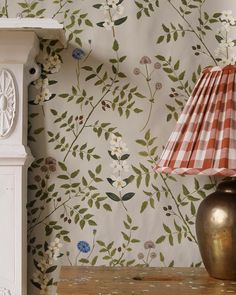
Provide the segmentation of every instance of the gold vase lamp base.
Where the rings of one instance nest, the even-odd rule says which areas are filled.
[[[204,265],[210,276],[220,279],[232,280],[236,280],[236,180],[229,181],[225,181],[219,184],[216,191],[204,199],[200,205],[197,213],[196,224],[196,232],[200,251]]]

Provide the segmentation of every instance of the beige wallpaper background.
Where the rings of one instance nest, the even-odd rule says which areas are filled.
[[[0,11],[2,17],[14,17],[19,13],[24,17],[52,17],[64,24],[68,39],[68,47],[64,50],[57,42],[41,40],[41,53],[38,60],[42,68],[42,77],[30,87],[29,112],[29,144],[36,159],[29,172],[28,232],[29,294],[54,294],[60,265],[161,266],[201,266],[201,259],[198,250],[194,227],[196,211],[201,200],[212,190],[219,179],[205,177],[156,175],[152,170],[197,79],[205,66],[217,64],[234,63],[235,29],[233,1],[204,0],[67,0],[9,1],[1,1]]]

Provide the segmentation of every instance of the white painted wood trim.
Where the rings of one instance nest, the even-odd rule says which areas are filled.
[[[6,69],[2,68],[1,70],[0,68],[0,140],[8,135],[12,129],[15,116],[16,108],[16,93],[15,82],[13,77],[11,73]]]
[[[0,18],[0,28],[3,29],[7,29],[11,28],[11,29],[15,30],[19,28],[23,28],[24,29],[29,28],[32,30],[39,28],[48,30],[49,29],[63,29],[63,25],[58,23],[56,20],[47,18],[23,18],[17,17],[19,18]]]
[[[0,288],[0,295],[11,295],[11,294],[10,290],[9,290],[5,288]]]
[[[65,36],[61,26],[53,20],[48,20],[36,19],[32,20],[0,19],[0,126],[0,231],[0,236],[4,238],[0,245],[0,295],[27,295],[27,214],[26,210],[27,196],[27,170],[32,162],[33,158],[27,144],[28,101],[28,85],[40,76],[40,69],[35,60],[39,52],[39,42],[38,37],[47,38],[51,36],[55,39],[61,38],[65,40]],[[9,118],[9,122],[4,122],[2,118],[8,107],[12,109],[12,114]],[[32,76],[29,71],[33,67],[37,70]],[[6,85],[9,90],[5,91]]]

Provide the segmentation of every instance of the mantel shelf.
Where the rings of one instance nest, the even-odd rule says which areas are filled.
[[[41,18],[0,18],[0,31],[31,31],[36,33],[39,38],[46,39],[55,40],[59,40],[64,47],[66,46],[66,42],[65,31],[62,24],[58,23],[59,22],[53,19]]]

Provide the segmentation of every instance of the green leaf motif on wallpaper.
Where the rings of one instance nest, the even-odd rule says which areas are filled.
[[[114,40],[112,49],[115,51],[118,51],[119,49],[119,44],[117,40]]]
[[[131,87],[129,82],[128,84],[124,85],[121,89],[117,89],[113,91],[114,98],[111,104],[112,110],[118,110],[120,117],[124,115],[128,119],[131,114],[134,113],[138,114],[139,113],[143,112],[143,110],[137,107],[136,106],[137,100],[136,102],[136,97],[140,98],[144,98],[144,96],[138,92],[137,91],[137,87]]]
[[[132,168],[135,174],[135,178],[137,187],[139,188],[142,183],[143,180],[144,182],[146,187],[148,187],[150,183],[151,179],[151,176],[153,176],[155,180],[157,178],[157,174],[153,172],[152,165],[156,162],[157,158],[155,157],[157,150],[158,147],[154,145],[155,143],[156,137],[152,137],[149,129],[145,134],[144,138],[136,140],[136,143],[143,147],[145,147],[145,150],[141,150],[139,153],[140,156],[147,160],[149,166],[148,167],[140,162],[138,166],[136,166],[132,165]],[[143,211],[145,210],[140,210]]]
[[[128,201],[128,200],[132,199],[135,194],[136,193],[126,193],[126,194],[122,196],[122,200],[124,201]]]
[[[78,116],[74,117],[73,115],[69,116],[68,115],[67,111],[63,113],[60,116],[56,110],[52,109],[51,108],[51,112],[56,118],[54,122],[55,123],[59,123],[60,125],[59,124],[60,129],[65,129],[66,132],[70,132],[75,136],[78,129],[79,123],[80,125],[83,119],[82,116],[78,117]],[[95,147],[89,148],[86,143],[79,147],[79,145],[75,145],[71,151],[71,154],[75,157],[79,156],[82,160],[86,157],[89,162],[92,159],[98,159],[101,157],[100,156],[94,153]],[[48,142],[51,143],[56,143],[55,148],[55,150],[60,149],[61,152],[68,150],[69,146],[69,144],[65,142],[65,137],[60,137],[60,133],[54,134],[53,132],[49,131],[48,130],[48,134],[50,138]]]
[[[178,41],[177,40],[180,35],[183,37],[185,36],[186,32],[191,32],[191,30],[187,29],[186,29],[180,24],[179,23],[176,27],[172,22],[170,25],[170,27],[165,26],[167,25],[162,24],[163,31],[167,34],[163,35],[160,35],[157,40],[157,44],[159,44],[165,41],[168,43],[172,40],[174,41]]]
[[[151,17],[151,13],[155,12],[155,8],[158,7],[159,7],[159,0],[150,0],[144,1],[146,0],[143,0],[139,1],[134,1],[137,8],[138,8],[138,12],[136,14],[137,19],[140,19],[144,14],[147,17]]]
[[[42,16],[42,14],[47,10],[45,9],[41,9],[37,6],[39,6],[39,2],[37,1],[33,1],[29,3],[25,2],[20,2],[16,3],[23,9],[21,12],[24,17],[38,17]]]
[[[68,42],[74,41],[77,45],[82,47],[82,40],[79,35],[83,33],[83,29],[81,29],[83,25],[88,27],[91,28],[93,27],[93,23],[88,17],[88,13],[84,13],[79,9],[72,11],[71,11],[67,9],[64,12],[64,20],[65,18],[64,26],[68,33]],[[63,14],[61,10],[64,6],[65,8],[67,4],[74,2],[72,1],[65,1],[54,15],[54,17],[58,14]],[[79,27],[80,29],[77,28]]]
[[[169,95],[173,100],[174,105],[166,104],[166,108],[168,109],[167,117],[166,118],[167,122],[173,119],[177,121],[180,113],[181,113],[186,102],[190,96],[194,85],[195,85],[196,81],[200,75],[202,70],[200,64],[197,69],[197,70],[192,73],[192,83],[186,79],[186,72],[183,70],[181,70],[181,65],[180,60],[173,61],[171,56],[167,58],[161,55],[157,55],[156,57],[162,64],[162,69],[169,79],[175,84],[171,88],[171,92]]]
[[[204,193],[203,189],[198,182],[198,189],[192,192],[191,193],[185,185],[182,186],[182,193],[177,196],[176,197],[170,188],[169,181],[174,182],[177,180],[172,176],[159,174],[161,179],[162,184],[155,186],[152,184],[153,191],[147,190],[143,191],[146,196],[147,200],[144,200],[142,204],[141,203],[140,213],[143,213],[148,207],[149,204],[151,208],[155,208],[155,201],[158,203],[160,200],[160,196],[164,193],[166,197],[172,199],[174,206],[170,205],[167,207],[163,207],[165,214],[168,218],[178,216],[181,221],[182,219],[182,226],[178,225],[174,219],[174,226],[176,230],[175,234],[169,231],[170,227],[165,224],[163,227],[164,231],[168,234],[167,238],[171,246],[174,245],[174,235],[177,235],[177,239],[179,243],[181,242],[183,237],[187,239],[192,242],[196,242],[196,239],[193,233],[191,228],[193,224],[192,220],[196,213],[194,202],[198,202],[200,199],[198,196]],[[147,187],[149,187],[149,183],[151,180],[151,174],[154,179],[158,179],[157,178],[157,174],[153,172],[152,168],[155,164],[157,160],[153,155],[152,151],[156,138],[152,136],[149,129],[145,134],[143,139],[139,139],[136,141],[142,148],[145,147],[145,151],[143,149],[140,155],[147,159],[147,160],[151,168],[148,168],[140,162],[138,167],[133,165],[132,168],[136,175],[136,183],[138,187],[141,185],[141,181],[145,178],[145,182]],[[182,207],[186,207],[184,206],[189,206],[191,216],[182,213]],[[180,66],[178,64],[174,67],[178,68]],[[155,148],[155,155],[156,153],[156,146]],[[212,183],[211,189],[214,185]],[[160,241],[158,237],[158,243]],[[196,180],[195,183],[196,186]]]
[[[100,248],[99,252],[104,253],[102,258],[104,261],[108,261],[110,266],[130,266],[134,264],[135,260],[134,259],[130,260],[125,259],[126,254],[131,253],[134,245],[140,243],[139,239],[133,237],[133,234],[138,230],[138,226],[134,225],[133,222],[132,218],[128,215],[127,214],[126,219],[123,220],[123,224],[125,229],[121,231],[121,235],[123,239],[123,243],[117,247],[115,244],[115,240],[107,243],[101,240],[96,240],[97,244]]]
[[[32,222],[28,230],[31,234],[35,228],[44,222],[45,228],[46,236],[50,236],[54,232],[57,238],[62,238],[65,242],[69,242],[72,240],[68,237],[69,232],[56,222],[53,221],[47,222],[47,220],[56,210],[60,211],[60,218],[66,223],[71,223],[73,218],[76,225],[78,222],[82,230],[87,223],[90,226],[96,226],[97,224],[94,219],[94,215],[89,213],[89,209],[94,205],[99,209],[102,204],[105,211],[111,211],[110,205],[102,202],[107,198],[101,197],[99,193],[94,192],[98,190],[92,183],[97,183],[103,180],[97,176],[101,173],[102,168],[100,164],[96,167],[95,171],[89,170],[88,174],[91,179],[89,182],[83,175],[82,180],[82,184],[75,179],[79,176],[80,171],[76,170],[72,172],[69,172],[67,166],[62,162],[58,162],[57,164],[64,173],[57,176],[61,181],[66,181],[59,186],[65,190],[65,196],[69,196],[64,201],[59,195],[54,183],[50,185],[46,186],[46,181],[50,180],[50,174],[45,175],[46,179],[45,179],[38,175],[37,180],[41,187],[41,188],[36,185],[30,185],[29,189],[35,191],[35,195],[40,201],[49,203],[53,201],[57,204],[54,210],[46,216],[42,216],[42,212],[43,208],[33,208],[30,215],[32,219]],[[56,162],[53,160],[46,159],[46,163],[50,163],[48,167],[43,164],[42,160],[38,161],[33,165],[46,173],[55,171],[56,165],[55,167]],[[73,196],[75,201],[80,196],[82,201],[87,201],[89,208],[84,207],[80,204],[72,204]],[[28,204],[28,210],[35,205],[35,201],[33,201]],[[33,218],[33,216],[37,216],[38,213],[38,218]],[[68,182],[70,179],[70,185]]]
[[[122,200],[118,197],[120,196],[115,195],[117,194],[107,192],[106,195],[112,200],[118,202]]]

